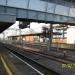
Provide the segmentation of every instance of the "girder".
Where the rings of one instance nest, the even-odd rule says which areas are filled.
[[[0,13],[4,13],[13,14],[15,15],[15,18],[16,20],[20,20],[25,21],[26,20],[30,22],[31,21],[41,22],[50,23],[55,23],[66,24],[70,24],[75,25],[75,6],[74,2],[73,4],[74,0],[1,0],[0,5],[0,11],[1,9]],[[9,20],[9,18],[5,19],[8,20]],[[6,21],[2,21],[5,22],[6,24]],[[10,22],[11,21],[7,22],[10,23]],[[2,19],[1,17],[0,20]],[[1,20],[0,22],[2,22]]]

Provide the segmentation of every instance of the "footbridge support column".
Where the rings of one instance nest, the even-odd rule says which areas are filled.
[[[52,50],[51,49],[52,42],[53,34],[53,24],[50,24],[49,35],[48,33],[49,37],[48,36],[49,39],[47,43],[48,51]]]

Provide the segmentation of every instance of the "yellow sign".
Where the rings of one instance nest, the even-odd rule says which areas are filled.
[[[71,69],[75,68],[75,64],[62,64],[62,68],[67,68]]]

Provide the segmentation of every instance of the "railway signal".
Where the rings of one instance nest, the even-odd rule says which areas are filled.
[[[30,28],[30,24],[29,26],[30,22],[26,21],[20,21],[19,24],[19,28],[21,29],[28,28],[26,27]]]

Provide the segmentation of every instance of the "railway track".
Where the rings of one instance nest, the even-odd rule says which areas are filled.
[[[27,49],[22,49],[22,50],[24,53],[27,52],[37,55],[39,55],[52,60],[60,62],[64,64],[73,63],[75,63],[75,60],[70,59],[66,58],[67,57],[63,55],[65,54],[63,54],[62,58],[60,54],[60,57],[53,54],[50,55],[50,54],[39,51],[36,51],[36,48],[35,51],[30,49],[25,48]],[[22,46],[17,46],[20,47]],[[69,56],[68,55],[68,57],[69,57]]]
[[[61,58],[58,61],[60,61],[60,62],[63,61],[64,64],[64,61],[68,61],[68,62],[70,61],[71,63],[75,63],[75,60],[74,59],[75,59],[75,56],[71,56],[72,54],[70,55],[68,54],[68,55],[65,53],[64,52],[68,52],[68,51],[71,51],[70,49],[65,49],[65,48],[59,48],[60,51],[58,51],[58,53],[62,53],[63,54],[63,57],[60,56],[60,57],[53,54],[53,55],[51,54],[51,55],[47,53],[45,53],[40,51],[33,51],[33,50],[31,51],[32,53],[37,53],[38,54],[39,53],[39,54],[42,54],[42,55],[47,57],[50,58],[50,57],[52,58],[53,56],[54,58]],[[46,46],[46,45],[42,45],[42,47]],[[51,49],[55,49],[55,47]],[[73,52],[74,50],[72,50],[72,52],[75,53]],[[34,48],[35,50],[37,49]],[[35,44],[32,44],[35,45]],[[54,52],[56,52],[54,51]],[[29,50],[30,51],[30,50]],[[74,55],[74,54],[73,55]],[[72,58],[72,59],[71,59]]]
[[[31,54],[32,53],[32,54],[39,55],[45,58],[50,59],[62,63],[63,64],[75,63],[75,61],[74,60],[67,59],[66,57],[62,57],[62,58],[61,57],[58,57],[54,55],[50,55],[46,53],[40,52],[39,51],[33,51],[33,50],[30,50],[28,49],[28,50],[27,49],[23,49],[21,48],[20,51],[23,51],[25,54],[27,52]],[[15,47],[15,46],[14,46]],[[22,49],[22,50],[21,49]]]
[[[46,43],[42,44],[32,43],[26,43],[25,45],[37,46],[46,47],[47,49],[47,44]],[[74,51],[75,49],[61,48],[59,46],[59,50],[65,51],[63,50],[70,51]],[[52,47],[52,49],[56,49],[58,47]]]
[[[72,64],[72,63],[75,63],[74,61],[71,61],[67,59],[64,59],[62,58],[61,60],[60,58],[54,56],[51,56],[47,54],[44,54],[40,52],[36,52],[36,51],[29,51],[19,47],[13,46],[10,45],[10,46],[5,45],[6,48],[8,48],[13,53],[24,60],[26,60],[28,62],[30,61],[30,64],[32,62],[34,65],[36,63],[42,67],[43,67],[43,69],[47,71],[47,73],[49,73],[51,69],[42,65],[41,65],[39,63],[36,62],[42,57],[43,57],[44,59],[52,60],[62,64]],[[59,72],[51,70],[56,73],[54,75],[60,75],[61,72],[59,71]],[[34,55],[34,58],[32,57]],[[35,57],[37,57],[36,59]],[[58,74],[56,74],[57,72]],[[49,74],[46,74],[49,75]],[[38,57],[37,57],[38,56]],[[40,57],[40,58],[39,57]]]
[[[24,56],[26,55],[21,53],[21,52],[10,50],[10,52],[14,54],[18,57],[24,61],[25,61],[36,68],[37,69],[42,73],[44,74],[42,75],[51,75],[49,74],[54,75],[61,75],[59,73],[52,70],[38,63],[34,60],[26,56]]]
[[[65,56],[61,58],[61,57],[55,56],[55,55],[49,55],[50,54],[44,53],[39,51],[33,51],[33,50],[30,50],[29,49],[27,50],[27,49],[23,49],[22,48],[20,49],[22,51],[25,53],[25,52],[31,53],[36,55],[39,55],[43,57],[48,58],[48,59],[54,60],[54,61],[57,61],[64,64],[68,64],[68,63],[75,63],[75,61],[70,59],[68,59]],[[21,49],[22,49],[22,50]]]
[[[0,75],[45,75],[33,67],[25,61],[20,58],[17,56],[15,55],[17,54],[14,54],[11,52],[1,44],[0,45],[0,50],[1,56],[0,69]],[[7,74],[5,74],[6,71]],[[2,53],[1,51],[2,49]],[[5,73],[4,71],[5,69]],[[1,62],[2,62],[2,63],[1,64]]]
[[[25,50],[25,52],[33,53],[33,54],[42,56],[42,57],[50,59],[64,64],[75,63],[75,61],[69,60],[71,59],[65,59],[67,58],[63,59],[65,58],[59,58],[55,56],[46,54],[41,52],[31,51]]]
[[[12,48],[11,49],[5,46],[6,48],[9,49],[10,53],[15,55],[20,58],[24,61],[28,62],[29,64],[31,64],[32,66],[35,66],[38,70],[41,71],[44,75],[60,75],[58,72],[54,71],[49,68],[48,68],[38,63],[36,60],[38,60],[38,59],[36,59],[34,60],[34,59],[30,58],[28,56],[26,56],[26,53],[27,53],[27,54],[30,55],[30,52],[26,52],[26,53],[20,51],[12,50]],[[29,53],[29,54],[28,54]]]

